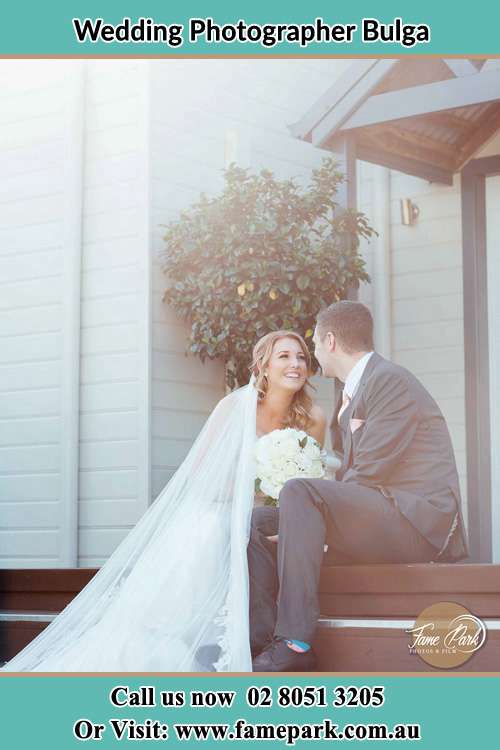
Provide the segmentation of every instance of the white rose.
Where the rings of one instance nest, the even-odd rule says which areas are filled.
[[[275,499],[278,499],[279,491],[275,484],[265,479],[261,480],[261,490],[264,494],[269,496]]]
[[[319,456],[320,452],[318,445],[314,443],[310,440],[308,441],[304,449],[303,449],[306,456],[311,459],[315,459]]]

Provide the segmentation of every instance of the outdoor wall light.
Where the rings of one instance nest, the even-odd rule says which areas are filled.
[[[403,225],[408,226],[415,224],[418,218],[420,211],[417,205],[413,203],[411,199],[407,198],[400,200],[401,217],[401,221]]]

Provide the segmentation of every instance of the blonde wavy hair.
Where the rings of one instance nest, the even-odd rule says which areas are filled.
[[[299,343],[305,357],[308,377],[311,375],[311,356],[303,337],[292,331],[280,330],[271,332],[259,339],[255,345],[253,351],[252,363],[250,368],[256,379],[255,385],[257,389],[259,401],[264,399],[268,389],[268,382],[265,370],[271,358],[274,346],[282,338],[292,338]],[[308,387],[314,388],[307,379],[304,387],[294,395],[289,412],[282,426],[303,429],[307,429],[313,421],[312,414],[313,401],[308,392]]]

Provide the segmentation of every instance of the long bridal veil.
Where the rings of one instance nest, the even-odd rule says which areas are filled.
[[[197,654],[210,652],[217,655],[216,671],[251,671],[248,622],[248,575],[246,553],[254,491],[254,455],[257,393],[252,379],[250,384],[228,395],[217,405],[181,466],[141,519],[85,588],[39,636],[3,667],[3,671],[88,671],[203,671],[207,668]]]

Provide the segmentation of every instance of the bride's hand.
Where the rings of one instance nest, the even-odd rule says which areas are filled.
[[[265,537],[269,540],[269,541],[277,543],[278,541],[278,536],[277,534],[275,535]]]

